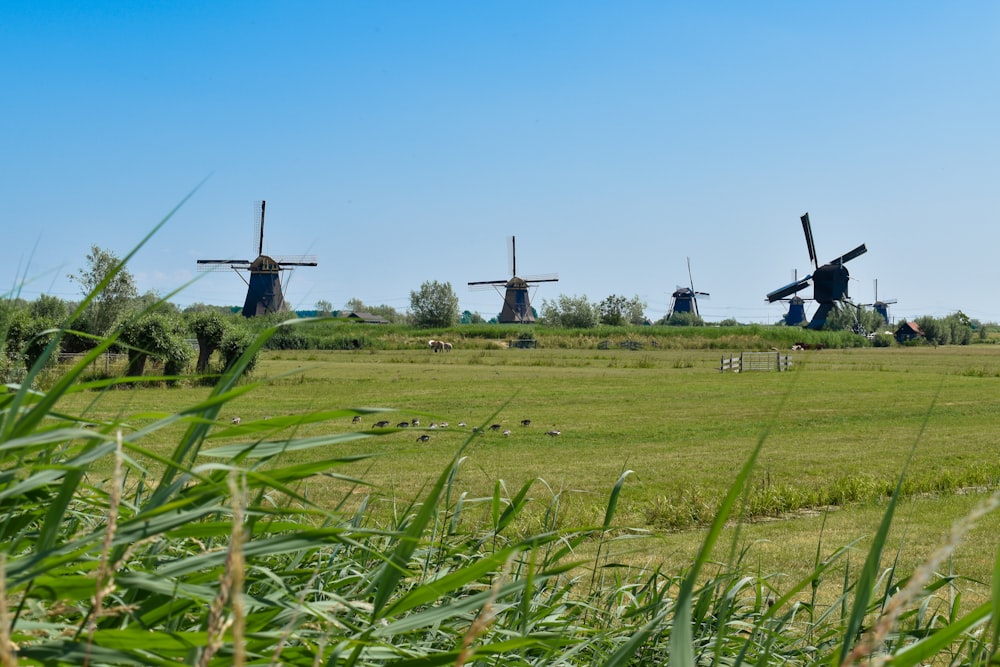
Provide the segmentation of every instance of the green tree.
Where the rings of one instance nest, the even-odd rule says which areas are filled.
[[[616,295],[609,295],[597,305],[600,323],[605,325],[616,326],[623,325],[626,321],[624,311],[628,300],[624,296]]]
[[[315,310],[317,311],[317,315],[322,316],[328,316],[332,315],[333,310],[333,306],[331,302],[327,300],[318,300],[315,305]]]
[[[459,301],[449,282],[428,281],[422,284],[418,292],[410,292],[410,309],[414,326],[425,327],[443,328],[455,325],[459,320]]]
[[[228,328],[221,342],[219,350],[223,358],[225,368],[229,369],[233,364],[254,342],[256,337],[255,333],[243,327],[234,326]],[[254,370],[259,358],[259,352],[250,359],[244,370],[244,374],[248,375]]]
[[[542,300],[542,316],[545,323],[550,326],[569,328],[592,328],[598,325],[598,310],[588,299],[586,295],[578,296],[569,296],[561,293],[554,301]]]
[[[181,319],[175,315],[159,312],[152,312],[135,319],[129,320],[122,328],[121,339],[128,347],[129,360],[127,374],[134,377],[143,376],[148,358],[152,358],[163,362],[165,375],[178,375],[183,373],[194,352],[184,338],[185,328]]]
[[[637,294],[630,299],[620,295],[610,295],[597,305],[600,323],[615,326],[627,324],[640,325],[645,323],[645,312],[646,305]]]
[[[29,311],[33,319],[43,320],[54,325],[64,323],[69,314],[69,307],[67,303],[57,297],[42,294],[33,302],[29,303]]]
[[[207,373],[210,356],[220,348],[223,339],[230,325],[225,318],[217,312],[207,311],[202,311],[195,314],[189,321],[189,327],[197,339],[199,346],[199,351],[196,366],[196,373],[201,374]]]
[[[124,319],[124,315],[138,295],[133,276],[125,268],[123,263],[112,253],[94,245],[86,258],[86,266],[80,269],[77,274],[71,274],[67,277],[79,284],[84,298],[94,295],[85,312],[81,323],[85,332],[98,336],[105,336]]]

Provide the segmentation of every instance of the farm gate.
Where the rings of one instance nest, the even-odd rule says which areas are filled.
[[[790,356],[779,352],[743,352],[738,356],[723,357],[720,364],[720,372],[739,372],[759,370],[772,371],[770,370],[784,371],[789,370],[792,364]]]

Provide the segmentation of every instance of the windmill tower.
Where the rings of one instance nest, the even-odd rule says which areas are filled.
[[[199,259],[197,263],[201,271],[223,271],[231,269],[237,272],[249,271],[249,281],[241,276],[247,285],[248,289],[242,313],[247,318],[287,310],[281,285],[280,272],[299,266],[317,266],[317,258],[313,256],[287,256],[271,257],[263,253],[265,201],[259,201],[254,208],[254,239],[256,243],[257,256],[255,260],[235,259]]]
[[[821,329],[830,313],[836,307],[838,302],[849,301],[848,290],[849,273],[845,265],[849,261],[867,252],[865,243],[824,265],[818,265],[809,216],[806,212],[800,218],[805,236],[810,259],[814,265],[814,272],[801,280],[797,280],[766,295],[767,301],[771,303],[785,298],[805,288],[812,281],[814,290],[813,298],[820,306],[806,327],[812,329]]]
[[[554,274],[520,278],[517,274],[515,238],[511,236],[508,240],[509,252],[509,268],[512,278],[504,280],[472,281],[468,283],[469,287],[475,289],[493,287],[503,298],[503,306],[497,322],[504,323],[533,323],[535,319],[531,307],[529,291],[532,283],[549,282],[556,282],[559,278]]]
[[[697,296],[708,297],[710,293],[704,292],[696,291],[693,284],[693,279],[691,270],[690,259],[687,257],[687,265],[689,276],[689,287],[678,287],[672,294],[671,302],[666,319],[669,320],[674,314],[685,313],[691,313],[696,317],[700,317],[697,302]]]

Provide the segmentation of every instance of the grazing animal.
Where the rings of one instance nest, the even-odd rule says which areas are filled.
[[[381,420],[373,424],[373,428],[383,428],[389,425],[390,422],[387,420]]]
[[[492,424],[489,428],[493,431],[497,431],[501,429],[501,424],[495,423],[497,424]]]
[[[352,420],[352,423],[359,423],[361,422],[361,418],[360,415],[355,415]]]
[[[502,434],[504,437],[508,437],[511,435],[511,431],[508,429],[506,430],[504,430]]]
[[[416,441],[421,442],[427,442],[430,440],[430,436],[426,434],[422,434],[416,438]]]
[[[241,422],[241,418],[238,416],[232,418],[231,423],[234,425],[239,425]]]
[[[531,420],[529,419],[524,419],[520,422],[522,426],[528,426],[531,424]]]
[[[445,352],[452,351],[453,347],[451,343],[441,341],[442,349],[442,351]]]
[[[409,422],[405,421],[404,421],[397,424],[397,428],[406,428],[410,426]]]
[[[431,429],[435,429],[439,427],[438,426],[436,422],[431,422],[429,425],[430,430]]]
[[[414,418],[410,422],[412,426],[419,426],[420,422],[419,419]]]
[[[449,423],[447,422],[441,422],[439,425],[440,428],[447,428],[449,425]]]
[[[546,433],[546,434],[553,437],[559,436],[562,433],[558,430],[551,430]]]
[[[467,426],[467,423],[463,421],[461,423],[460,421],[458,425],[459,427],[463,427]]]

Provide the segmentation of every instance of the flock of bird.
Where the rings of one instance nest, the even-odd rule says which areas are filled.
[[[492,432],[499,432],[504,427],[499,423],[493,423],[486,429],[476,426],[472,427],[472,433],[483,434],[487,429]],[[400,429],[420,426],[420,419],[414,418],[408,421],[402,421],[395,424],[395,428]],[[430,422],[427,429],[444,429],[449,427],[449,422]],[[390,428],[391,422],[387,420],[379,420],[372,425],[372,429]],[[415,441],[427,443],[430,439],[430,434],[424,433],[417,437]],[[553,429],[546,432],[547,436],[554,437],[561,435],[561,431]],[[530,419],[522,419],[519,424],[523,427],[528,427],[532,423]],[[231,419],[231,424],[238,426],[241,422],[241,418],[237,416]],[[352,420],[353,424],[363,423],[360,415],[355,415]],[[511,429],[505,429],[500,433],[504,437],[510,437],[512,433]],[[458,422],[458,427],[467,427],[467,422]]]
[[[503,425],[495,422],[485,429],[477,426],[472,427],[472,432],[481,434],[488,430],[492,432],[501,432],[502,437],[511,437],[512,429],[503,429]],[[395,428],[401,429],[420,426],[420,420],[415,418],[408,421],[402,421],[395,424]],[[390,420],[379,420],[372,425],[372,429],[390,428],[391,424]],[[444,429],[449,427],[449,422],[432,422],[426,428],[431,429]],[[424,433],[415,439],[419,442],[429,442],[430,434]],[[561,431],[553,429],[546,432],[548,436],[555,437],[561,435]],[[531,425],[531,419],[524,419],[519,422],[522,427],[527,427]],[[355,416],[351,422],[356,423],[362,422],[360,416]],[[468,427],[465,421],[457,423],[457,427]]]

